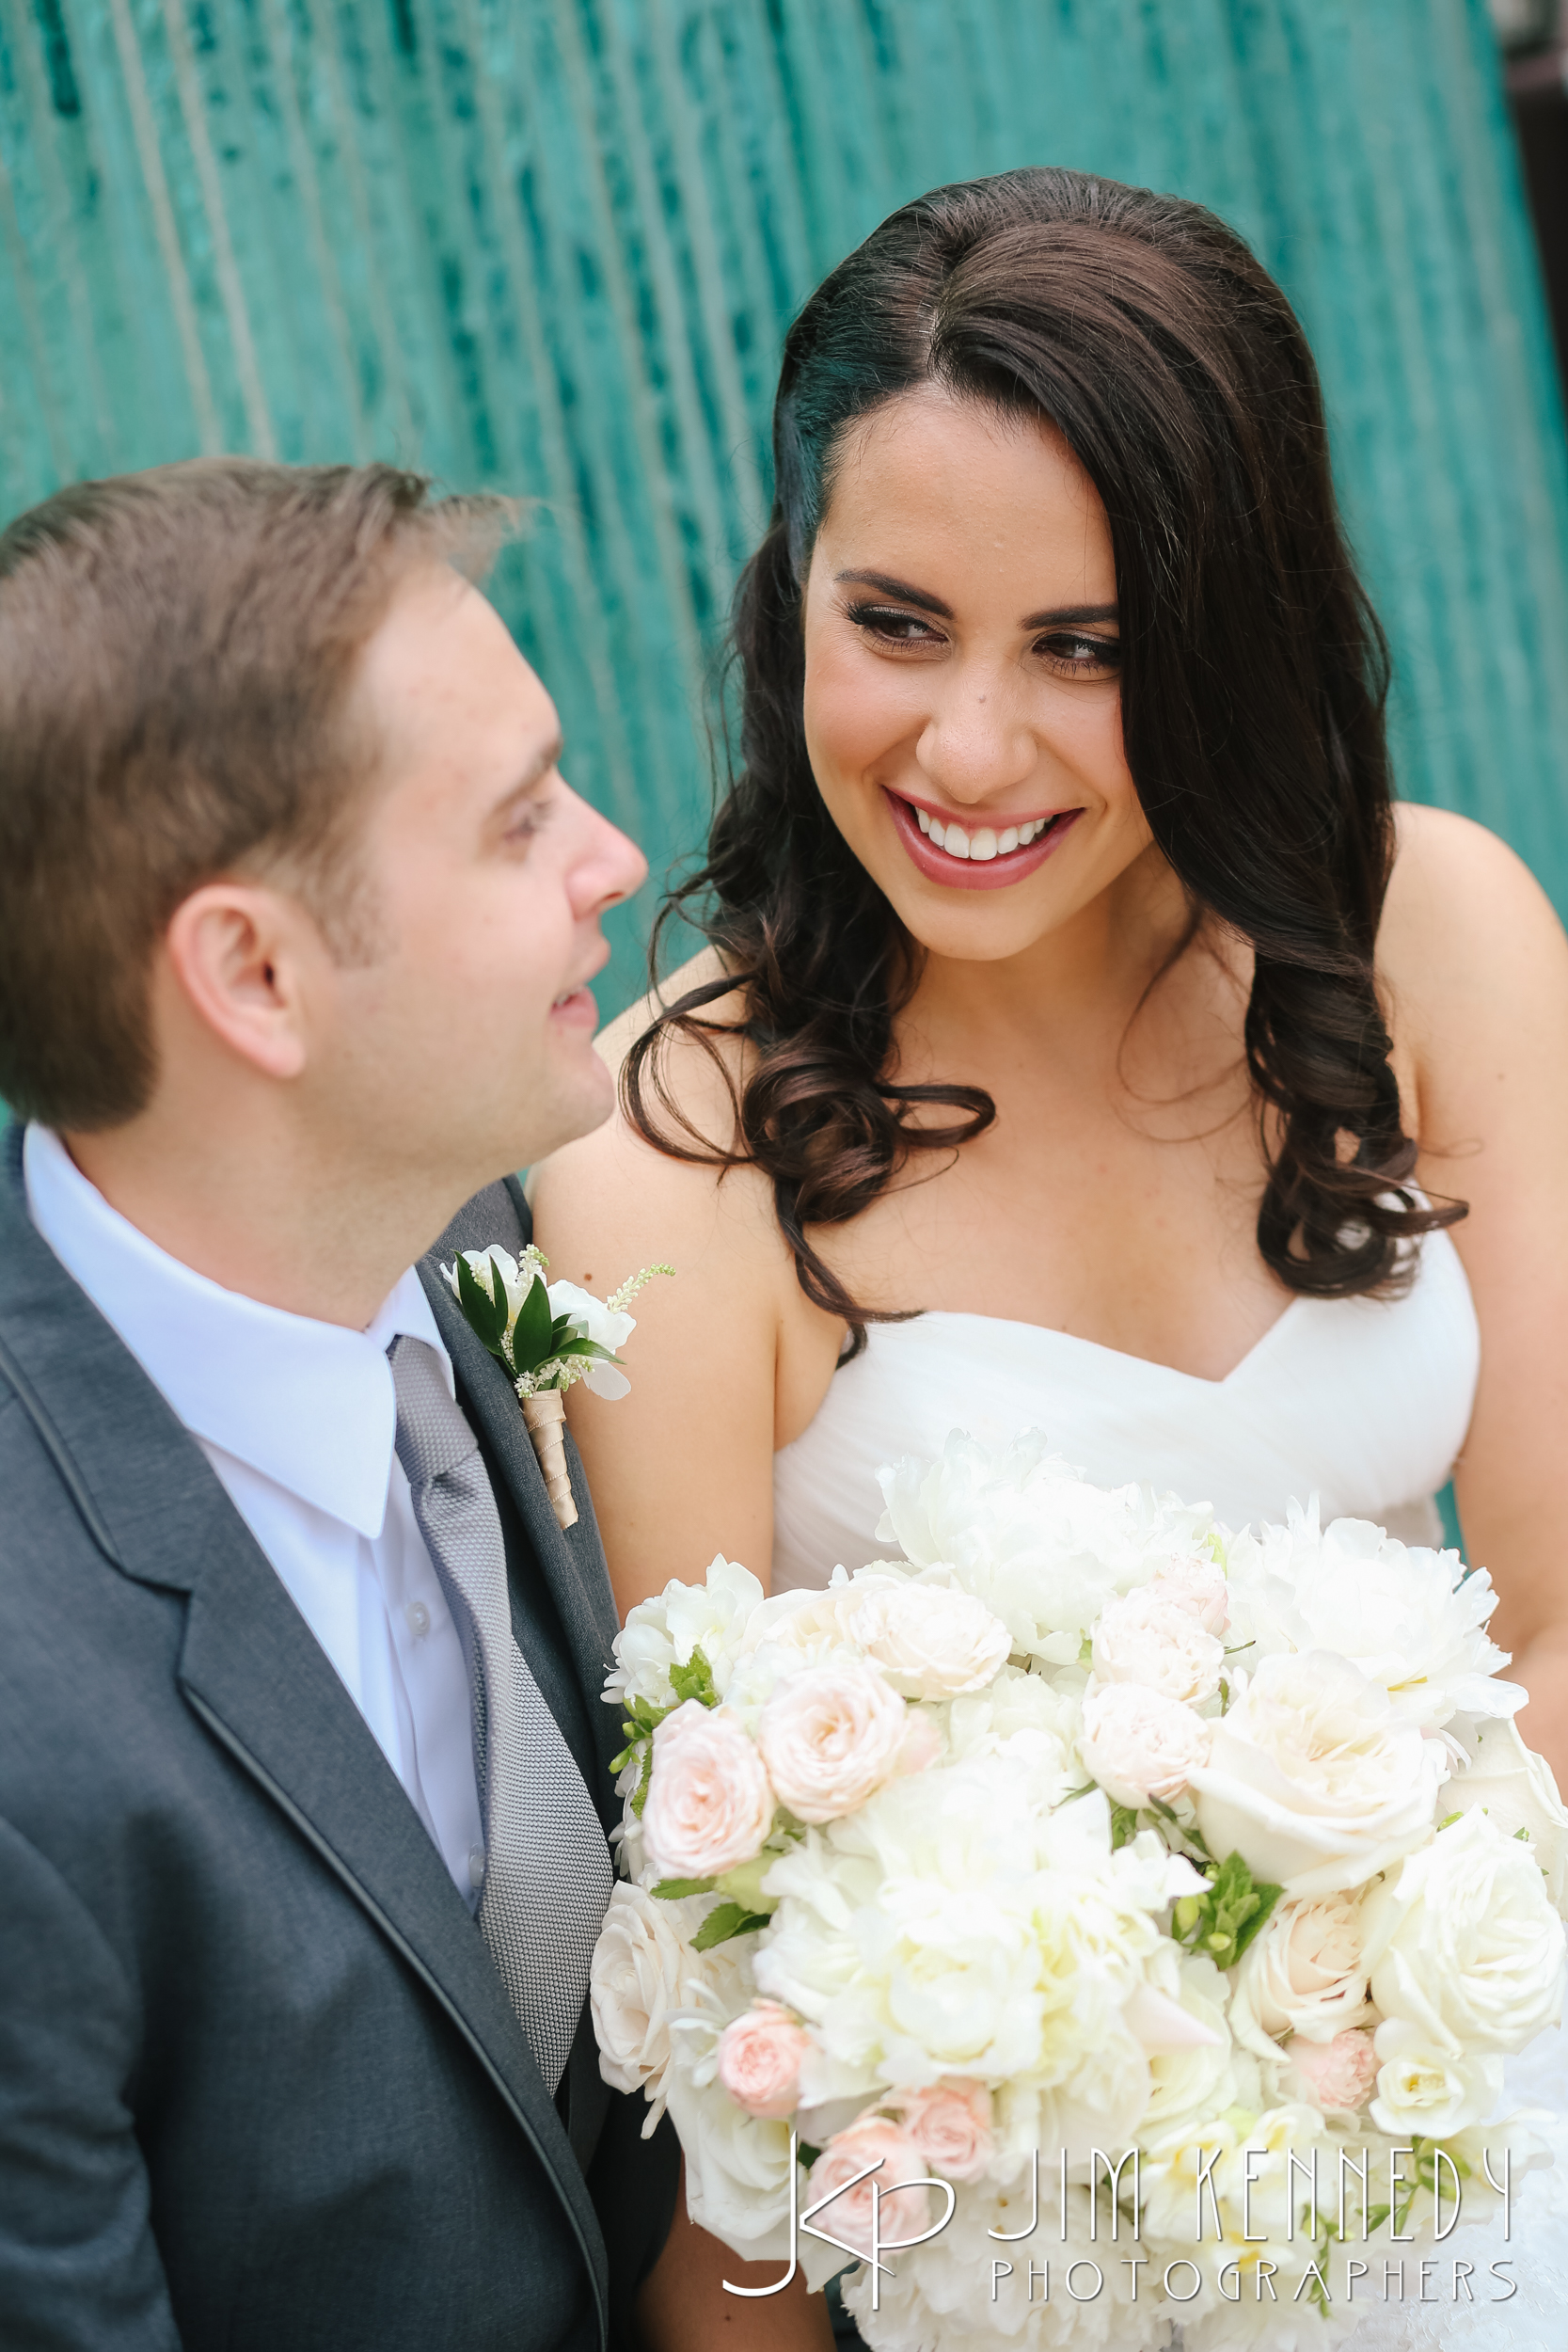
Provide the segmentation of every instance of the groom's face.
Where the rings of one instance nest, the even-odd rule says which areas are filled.
[[[361,657],[346,714],[372,759],[355,856],[362,951],[338,962],[315,1034],[315,1093],[326,1121],[344,1120],[343,1148],[390,1151],[436,1182],[477,1187],[599,1124],[612,1104],[611,1078],[591,1044],[598,1015],[588,985],[610,955],[599,927],[603,911],[639,887],[648,869],[635,845],[569,789],[559,772],[560,729],[553,703],[488,602],[448,568],[431,565],[409,577]]]

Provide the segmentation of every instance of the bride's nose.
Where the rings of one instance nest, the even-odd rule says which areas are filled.
[[[935,789],[953,803],[972,806],[1022,785],[1031,777],[1038,758],[1038,745],[1014,697],[994,680],[958,691],[929,713],[916,746],[916,763]]]

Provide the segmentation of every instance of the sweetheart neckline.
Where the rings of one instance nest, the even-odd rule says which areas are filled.
[[[905,1323],[871,1326],[877,1335],[939,1320],[997,1325],[1006,1328],[1034,1332],[1053,1341],[1063,1342],[1121,1363],[1135,1363],[1156,1373],[1212,1391],[1224,1391],[1250,1368],[1301,1309],[1317,1302],[1300,1294],[1287,1302],[1281,1311],[1226,1375],[1213,1378],[1186,1371],[1157,1359],[1145,1358],[1071,1332],[1022,1319],[988,1315],[968,1311],[924,1310]]]

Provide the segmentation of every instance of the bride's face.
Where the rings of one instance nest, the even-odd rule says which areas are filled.
[[[848,440],[813,553],[804,603],[806,740],[816,782],[836,825],[912,935],[936,955],[988,961],[1020,954],[1101,898],[1149,847],[1150,836],[1122,750],[1117,591],[1109,526],[1094,485],[1054,430],[925,388],[875,411]]]

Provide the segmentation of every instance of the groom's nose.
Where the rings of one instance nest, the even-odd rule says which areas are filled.
[[[572,910],[576,919],[586,920],[633,895],[648,878],[648,860],[629,836],[585,802],[578,801],[584,828],[582,841],[571,862],[568,883]]]

